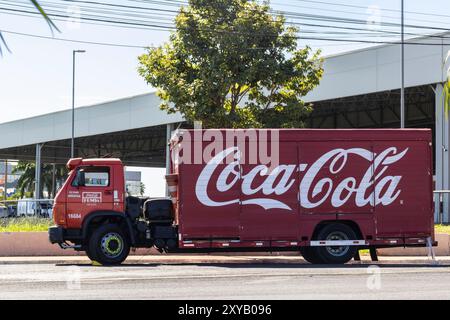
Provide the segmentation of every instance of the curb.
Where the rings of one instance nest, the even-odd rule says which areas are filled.
[[[163,265],[217,264],[244,264],[263,265],[278,264],[293,265],[308,264],[301,256],[293,257],[261,257],[255,256],[251,257],[225,256],[213,256],[209,257],[201,256],[144,256],[140,257],[136,256],[130,256],[124,263],[124,265],[148,265],[152,264]],[[82,256],[38,257],[34,256],[32,257],[0,257],[0,265],[29,264],[43,264],[66,265],[80,264],[83,265],[93,265],[89,258]],[[362,261],[351,261],[348,265],[356,266],[359,265],[391,265],[414,264],[419,264],[423,266],[436,266],[427,256],[413,257],[381,257],[380,261],[372,262],[368,256],[362,256]],[[450,257],[437,257],[438,265],[445,265],[450,264]]]
[[[187,257],[171,258],[163,257],[165,258],[145,257],[130,257],[124,262],[125,265],[142,264],[180,265],[189,264],[304,264],[305,262],[300,256],[295,259],[283,259],[278,257],[273,259],[261,258],[240,258],[234,257],[232,260],[227,257],[218,257],[211,259]],[[79,257],[76,256],[72,257],[22,257],[0,258],[0,265],[23,264],[58,264],[56,265],[65,264],[92,264],[92,261],[85,257]]]

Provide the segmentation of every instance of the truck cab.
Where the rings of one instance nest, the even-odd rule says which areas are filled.
[[[91,159],[87,160],[77,159],[73,159],[68,162],[69,175],[67,180],[55,198],[54,220],[56,224],[69,229],[78,229],[82,227],[82,222],[86,216],[95,211],[107,211],[121,213],[125,212],[125,202],[126,196],[125,192],[124,169],[122,162],[117,159]]]
[[[53,218],[55,225],[49,229],[50,242],[59,244],[63,249],[72,248],[79,251],[85,251],[91,260],[97,261],[103,264],[117,264],[125,260],[129,253],[131,246],[142,247],[149,247],[156,246],[161,252],[170,247],[175,247],[177,235],[174,224],[172,203],[170,199],[154,199],[135,197],[127,195],[125,188],[124,164],[118,159],[87,159],[75,158],[66,163],[69,170],[68,178],[54,199]]]

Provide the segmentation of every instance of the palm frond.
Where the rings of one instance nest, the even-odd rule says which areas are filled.
[[[37,0],[30,0],[37,10],[39,11],[46,21],[53,34],[53,29],[56,29],[59,33],[60,31],[58,28],[49,17],[38,2]]]
[[[450,109],[450,79],[448,79],[448,81],[444,84],[443,93],[443,98],[444,106],[445,116],[448,117],[449,107]]]
[[[52,33],[53,36],[54,34],[54,30],[60,31],[50,18],[46,13],[37,0],[30,0],[31,2],[34,6],[39,12],[45,20],[49,26],[50,29]],[[11,51],[8,46],[0,30],[0,57],[3,56],[3,52],[2,47],[3,45],[5,47],[7,51],[11,53]]]
[[[11,51],[8,46],[3,36],[0,31],[0,56],[3,56],[2,45],[1,45],[2,43],[5,47],[7,51],[11,53]]]

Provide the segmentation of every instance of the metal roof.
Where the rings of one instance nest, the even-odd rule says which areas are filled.
[[[121,99],[94,105],[76,108],[75,115],[75,137],[84,137],[156,126],[183,121],[182,115],[174,114],[168,115],[166,112],[159,109],[160,100],[154,93],[150,93]],[[71,138],[71,109],[62,111],[55,112],[33,117],[0,124],[0,149],[67,139]]]
[[[400,44],[385,44],[326,57],[324,64],[324,74],[319,86],[305,97],[305,101],[312,102],[326,100],[392,90],[400,88],[401,82],[401,59]],[[450,37],[444,38],[444,36],[449,36],[450,32],[408,39],[405,46],[405,87],[412,87],[443,82],[446,77],[446,69],[443,63],[447,53],[450,49]]]

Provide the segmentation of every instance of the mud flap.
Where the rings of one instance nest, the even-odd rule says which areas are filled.
[[[371,247],[369,248],[371,260],[374,261],[379,261],[378,259],[377,252],[375,247]]]
[[[435,252],[432,244],[432,240],[431,237],[428,237],[427,240],[428,258],[431,262],[432,265],[438,265],[439,263],[436,259]]]

